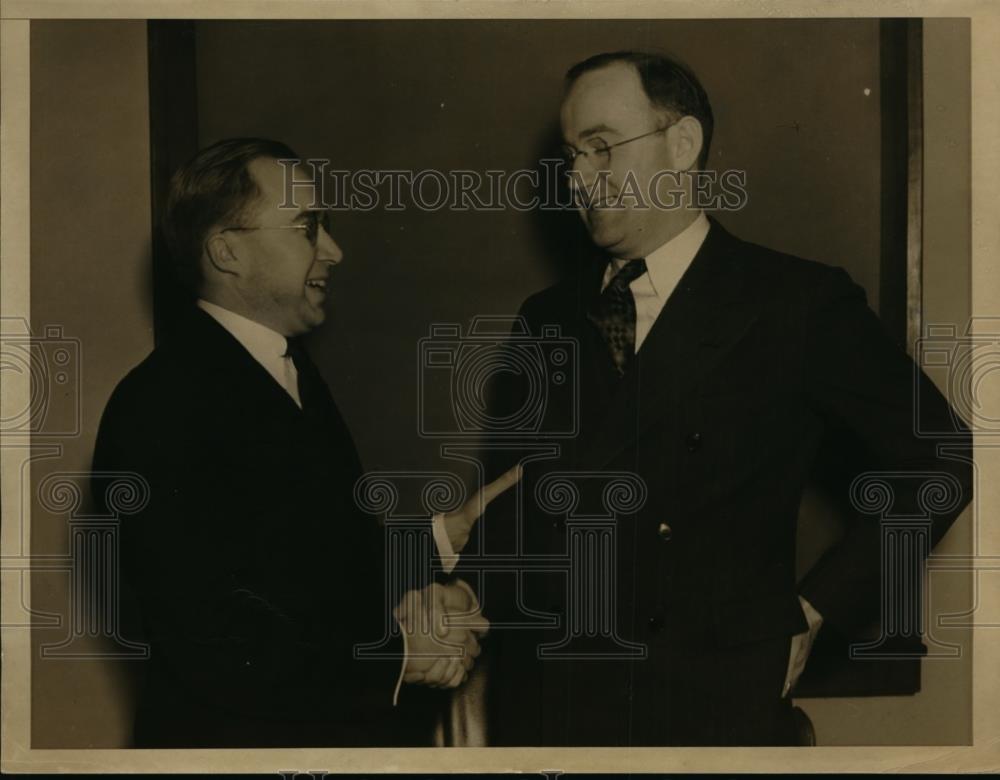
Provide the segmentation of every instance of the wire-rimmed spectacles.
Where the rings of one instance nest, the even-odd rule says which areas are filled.
[[[317,246],[320,227],[330,236],[332,227],[332,213],[328,210],[317,209],[305,212],[302,217],[302,222],[287,225],[267,226],[229,226],[219,229],[218,233],[231,232],[245,232],[265,230],[302,230],[305,237],[313,247]]]
[[[680,120],[675,120],[668,124],[637,136],[610,144],[599,138],[591,140],[589,149],[579,149],[569,144],[563,144],[559,149],[560,156],[566,163],[569,168],[573,167],[578,157],[582,156],[590,162],[595,168],[606,168],[610,163],[612,149],[616,148],[653,135],[666,131]]]

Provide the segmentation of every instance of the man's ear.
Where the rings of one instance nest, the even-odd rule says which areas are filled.
[[[693,116],[683,116],[669,131],[668,137],[672,137],[671,149],[675,170],[687,171],[695,167],[703,146],[703,133],[700,121]]]
[[[205,254],[208,261],[215,270],[220,273],[234,275],[239,275],[239,260],[232,250],[225,237],[222,233],[215,233],[205,242]]]

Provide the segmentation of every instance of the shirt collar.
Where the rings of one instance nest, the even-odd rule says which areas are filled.
[[[678,277],[678,268],[683,272],[690,265],[705,239],[710,229],[710,223],[703,210],[695,220],[676,236],[655,250],[646,257],[648,275],[655,292],[659,295],[660,291],[670,286],[668,282],[675,283]]]
[[[287,340],[285,336],[259,323],[204,299],[199,299],[196,305],[211,316],[247,349],[258,362],[265,364],[285,355],[287,351]]]
[[[680,277],[693,260],[709,232],[710,222],[702,210],[695,220],[676,236],[649,254],[645,259],[648,272],[646,276],[656,296],[662,297],[661,290],[668,295]],[[606,266],[602,286],[603,291],[626,261],[613,260]]]

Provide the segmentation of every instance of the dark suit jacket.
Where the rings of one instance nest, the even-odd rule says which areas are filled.
[[[576,515],[607,516],[606,501],[587,473],[631,472],[641,477],[647,494],[643,506],[616,519],[615,642],[645,645],[645,658],[538,660],[538,646],[567,636],[567,574],[525,574],[516,593],[511,574],[487,574],[479,584],[485,612],[494,620],[490,736],[495,744],[689,745],[784,744],[792,741],[789,701],[781,698],[791,636],[807,629],[797,594],[807,597],[834,630],[851,631],[879,614],[881,532],[876,517],[861,518],[800,583],[795,582],[796,518],[809,470],[829,437],[850,434],[854,443],[846,471],[942,472],[950,476],[955,500],[932,514],[931,540],[936,543],[972,496],[969,432],[958,423],[951,458],[938,453],[939,442],[914,435],[915,378],[924,424],[938,431],[953,425],[946,401],[889,337],[846,272],[741,242],[714,221],[705,242],[659,316],[623,379],[617,379],[606,346],[584,314],[598,293],[601,267],[528,298],[520,311],[535,336],[552,323],[579,345],[579,406],[571,393],[573,383],[550,384],[539,398],[546,405],[538,442],[547,442],[545,432],[567,430],[575,417],[580,434],[557,441],[561,457],[528,463],[522,487],[523,546],[514,546],[514,500],[505,497],[494,504],[463,562],[474,580],[475,553],[566,556],[567,532],[559,514],[538,507],[545,474],[573,471],[582,493]],[[895,485],[895,512],[920,511],[914,482]],[[524,394],[512,387],[498,392],[497,420],[526,403]],[[498,624],[523,619],[533,610],[530,621],[557,620],[552,627],[504,629]],[[607,639],[581,637],[570,647],[592,651]]]
[[[135,739],[138,747],[240,747],[406,744],[412,737],[401,725],[391,702],[402,660],[354,660],[354,644],[382,640],[391,619],[384,584],[380,530],[375,520],[355,509],[352,489],[362,470],[352,438],[325,386],[314,413],[304,413],[238,341],[203,311],[192,310],[174,338],[158,347],[116,387],[102,419],[94,459],[96,498],[101,471],[134,471],[149,482],[151,498],[146,510],[123,520],[122,560],[125,578],[137,598],[144,632],[152,653],[137,715]],[[384,649],[401,653],[403,641],[397,635]]]

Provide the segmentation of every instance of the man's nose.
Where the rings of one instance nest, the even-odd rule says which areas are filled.
[[[583,185],[588,186],[595,180],[598,174],[598,166],[592,156],[593,155],[581,152],[576,154],[570,166],[569,175],[571,186],[579,186]]]
[[[599,179],[598,169],[587,155],[579,154],[574,159],[568,174],[568,184],[570,191],[574,196],[587,197],[592,196]]]
[[[328,232],[321,226],[318,231],[316,251],[316,260],[320,262],[324,262],[334,265],[339,264],[343,258],[343,252]]]

